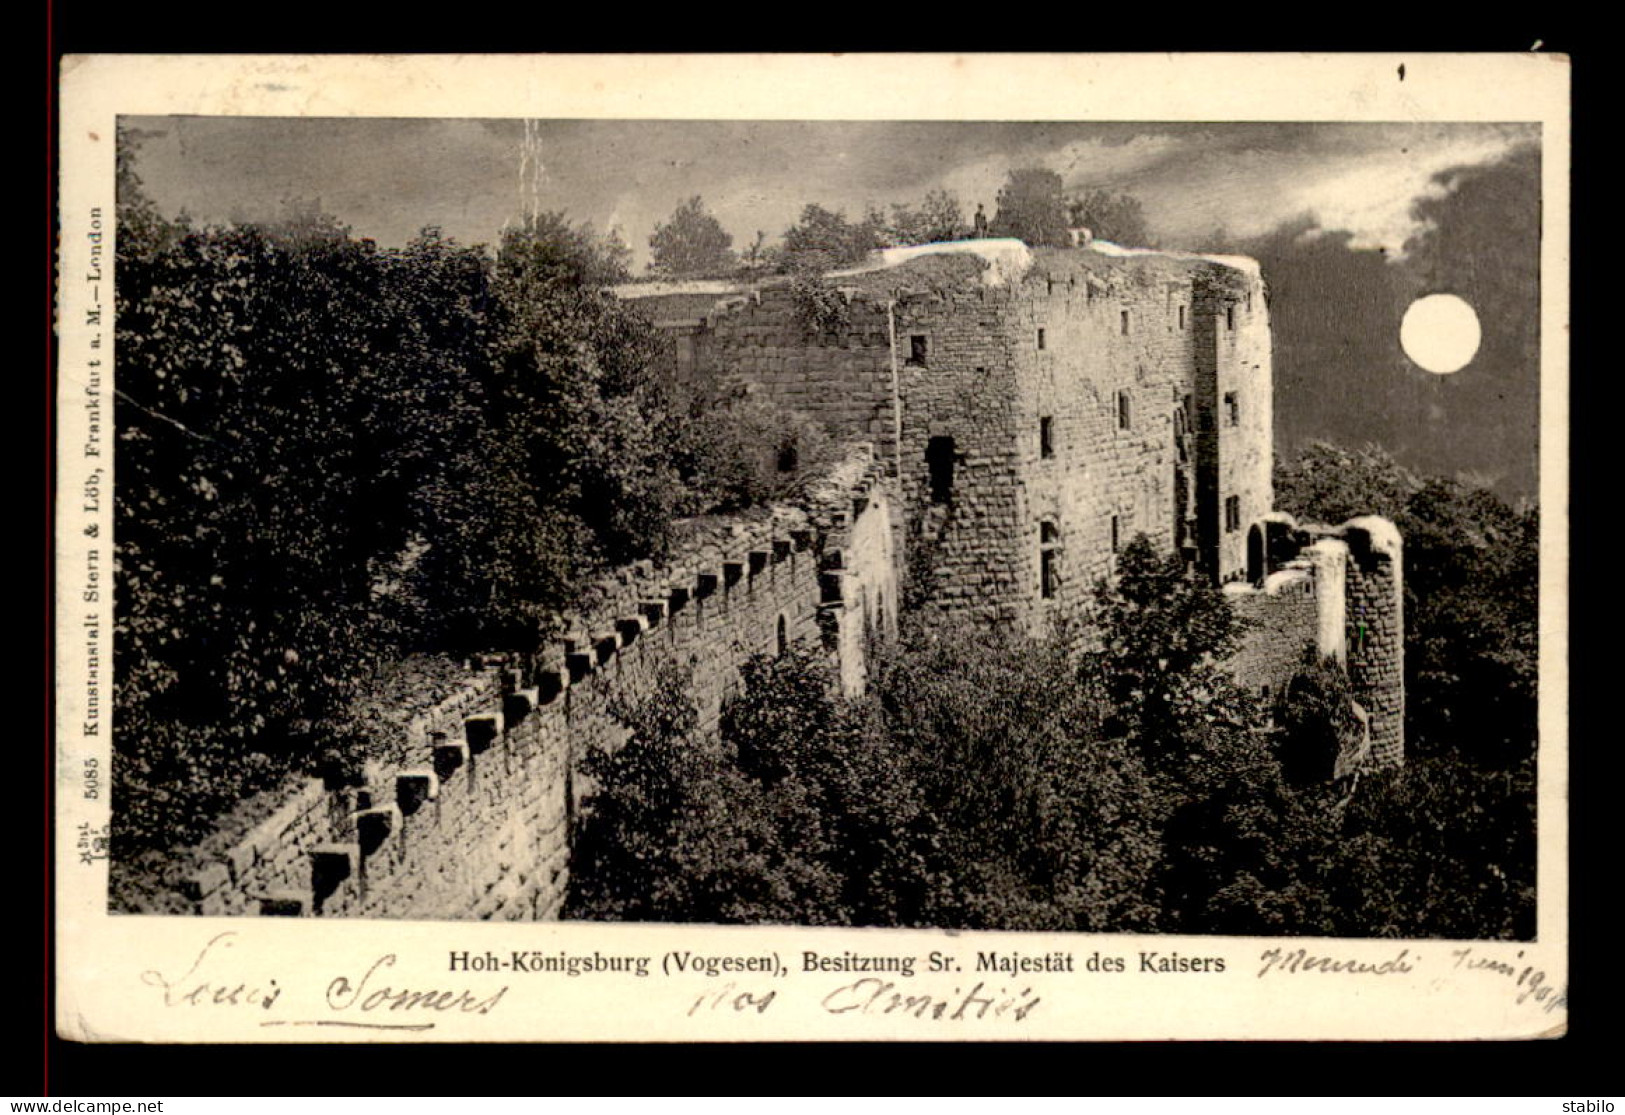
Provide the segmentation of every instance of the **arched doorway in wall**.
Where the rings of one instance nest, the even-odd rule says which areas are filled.
[[[1249,529],[1247,543],[1247,576],[1250,583],[1258,584],[1263,581],[1267,573],[1264,537],[1260,525],[1254,524]]]

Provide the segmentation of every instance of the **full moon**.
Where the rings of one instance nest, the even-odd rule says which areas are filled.
[[[1430,372],[1443,375],[1456,372],[1472,360],[1481,344],[1481,330],[1478,317],[1472,306],[1458,296],[1450,294],[1431,294],[1415,300],[1406,311],[1401,323],[1400,340],[1403,351],[1418,366]]]

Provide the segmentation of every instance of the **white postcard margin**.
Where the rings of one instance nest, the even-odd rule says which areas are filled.
[[[1524,55],[308,56],[77,56],[62,60],[58,408],[55,942],[59,1033],[75,1040],[183,1042],[622,1040],[1465,1039],[1557,1037],[1567,1025],[1567,594],[1569,65],[1562,56]],[[79,835],[109,821],[108,734],[82,732],[93,687],[105,725],[111,713],[112,284],[115,121],[122,114],[435,117],[1539,122],[1543,127],[1539,901],[1534,943],[1233,938],[629,925],[177,918],[109,915],[106,861],[82,862]],[[916,957],[916,974],[899,989],[948,1009],[890,1010],[845,989],[854,978],[800,971],[803,950]],[[649,975],[487,972],[453,959],[558,952],[647,957]],[[985,981],[971,973],[976,952],[1071,953],[1075,972]],[[771,958],[787,975],[666,973],[671,953]],[[386,990],[469,992],[455,1011],[392,1015]],[[1146,973],[1138,958],[1144,952],[1223,960],[1223,972]]]

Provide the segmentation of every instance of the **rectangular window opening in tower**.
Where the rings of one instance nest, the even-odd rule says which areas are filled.
[[[929,475],[931,502],[941,504],[950,502],[953,496],[956,455],[955,440],[949,436],[937,436],[930,439],[925,452]]]
[[[1054,419],[1050,416],[1041,416],[1039,430],[1040,454],[1042,459],[1049,459],[1054,457]]]

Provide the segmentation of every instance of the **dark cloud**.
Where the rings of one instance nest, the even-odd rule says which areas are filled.
[[[1285,453],[1313,438],[1352,444],[1376,442],[1421,471],[1484,478],[1507,496],[1533,495],[1537,487],[1540,378],[1538,349],[1540,186],[1538,153],[1522,146],[1494,165],[1448,168],[1434,177],[1441,192],[1415,201],[1412,211],[1422,230],[1407,243],[1403,257],[1353,246],[1349,233],[1324,230],[1307,215],[1267,236],[1236,240],[1227,247],[1258,258],[1270,287],[1275,343],[1277,449]],[[1433,375],[1410,362],[1399,346],[1399,322],[1412,300],[1429,293],[1456,293],[1476,309],[1484,336],[1474,361],[1450,376]]]

